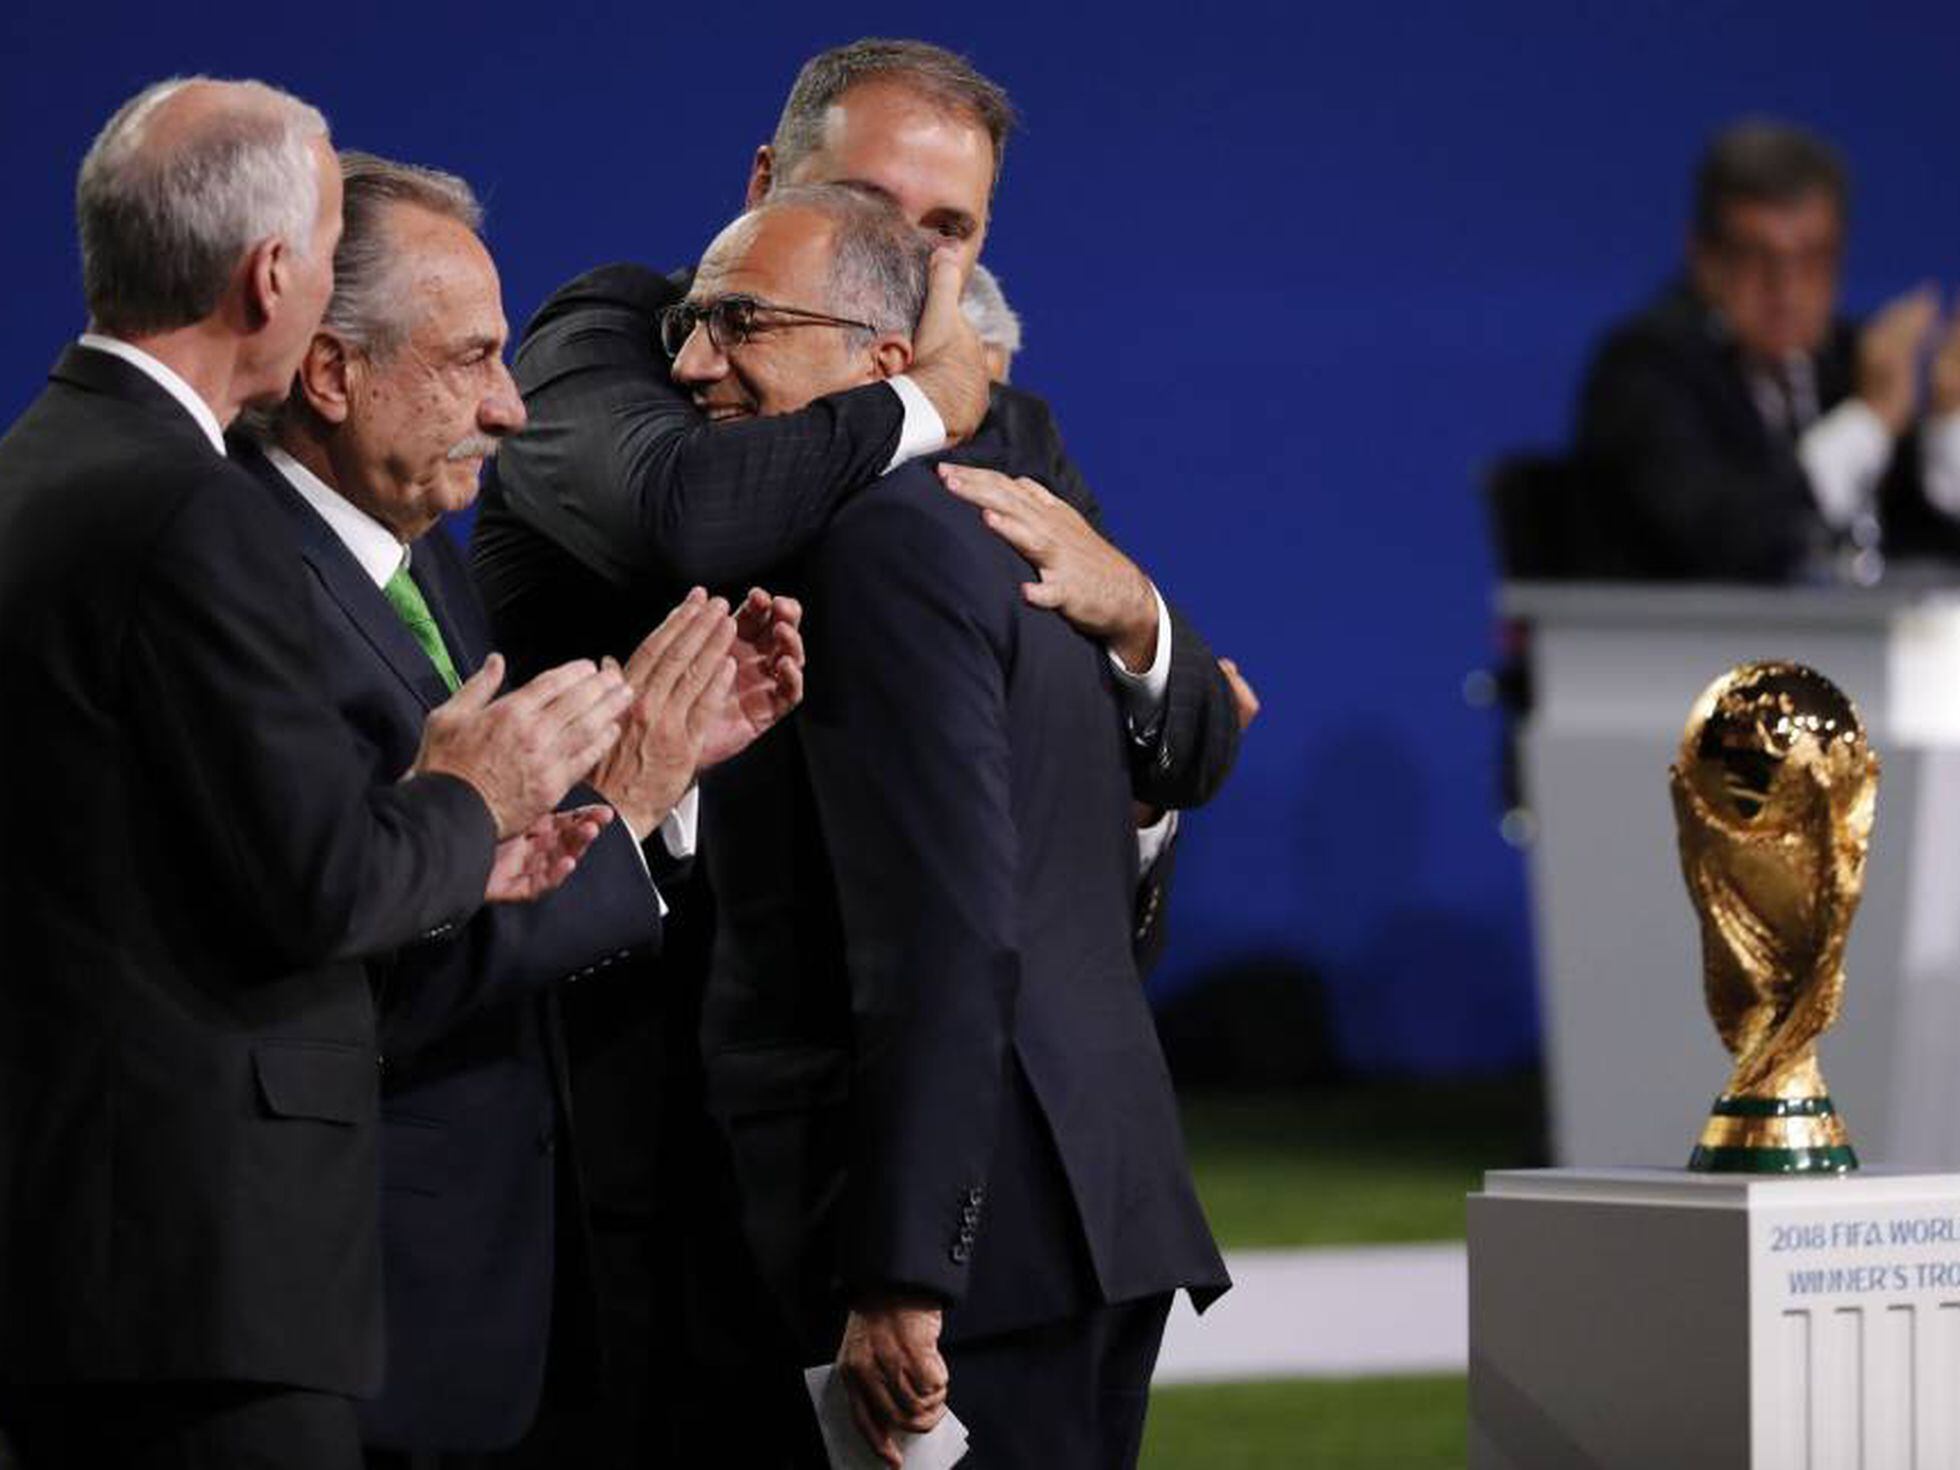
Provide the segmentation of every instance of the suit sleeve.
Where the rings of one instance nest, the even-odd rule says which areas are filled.
[[[1718,579],[1775,580],[1787,574],[1803,557],[1808,516],[1791,512],[1814,504],[1793,455],[1782,468],[1759,472],[1732,464],[1716,442],[1714,428],[1680,366],[1665,354],[1637,341],[1608,345],[1595,366],[1582,393],[1579,440],[1581,456],[1617,486],[1636,522],[1658,545],[1674,575]]]
[[[517,362],[531,421],[501,456],[500,483],[515,505],[540,496],[576,504],[590,542],[579,550],[609,559],[621,576],[652,575],[678,585],[733,586],[804,550],[844,498],[881,474],[897,447],[905,414],[894,390],[877,383],[820,399],[799,412],[711,428],[671,379],[646,311],[615,303],[585,308],[548,328]]]
[[[478,1010],[537,993],[561,981],[583,979],[633,955],[658,948],[662,928],[657,894],[623,824],[615,820],[601,835],[563,888],[531,904],[488,905],[455,933],[409,946],[377,969],[390,1054],[412,1052],[444,1036]],[[575,792],[565,805],[578,806],[598,799],[590,790]]]
[[[303,566],[277,513],[241,473],[227,469],[190,496],[166,529],[135,598],[124,656],[130,703],[156,800],[168,806],[189,862],[215,876],[210,908],[249,947],[289,970],[369,956],[464,919],[480,905],[495,846],[494,819],[469,785],[441,775],[376,786],[364,758],[314,675]]]
[[[993,1151],[1021,964],[1016,900],[1017,840],[1011,802],[1004,662],[1009,584],[987,577],[944,527],[911,506],[882,506],[825,547],[811,590],[811,695],[801,716],[805,754],[835,876],[844,932],[856,1041],[852,1159],[842,1213],[840,1276],[848,1294],[882,1286],[927,1290],[950,1302],[963,1295],[968,1269],[964,1253],[951,1250],[966,1203],[984,1191]]]

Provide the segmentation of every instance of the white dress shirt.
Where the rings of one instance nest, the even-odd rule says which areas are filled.
[[[189,413],[220,456],[226,455],[223,431],[212,408],[193,387],[165,363],[125,341],[89,331],[78,338],[79,345],[114,356],[134,366],[159,385]]]

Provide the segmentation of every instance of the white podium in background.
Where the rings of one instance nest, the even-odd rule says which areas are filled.
[[[1861,1159],[1960,1169],[1960,589],[1906,591],[1515,584],[1502,590],[1502,612],[1529,624],[1534,707],[1524,730],[1525,782],[1539,829],[1530,862],[1555,1156],[1567,1165],[1683,1165],[1730,1066],[1701,1002],[1699,930],[1680,875],[1666,774],[1694,697],[1719,673],[1745,660],[1790,659],[1812,665],[1855,700],[1884,769],[1863,902],[1850,936],[1844,1015],[1819,1048],[1825,1078]]]
[[[1695,1175],[1682,1170],[1550,1170],[1491,1173],[1469,1202],[1470,1470],[1960,1470],[1960,1176],[1869,1171],[1842,1177]]]

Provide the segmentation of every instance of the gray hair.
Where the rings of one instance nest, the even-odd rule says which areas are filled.
[[[915,332],[925,300],[931,247],[889,201],[842,184],[789,186],[774,191],[750,213],[752,219],[782,208],[798,208],[820,215],[833,226],[832,252],[825,310],[869,323],[878,334],[893,333],[910,338]],[[858,333],[861,341],[871,340],[868,334]]]
[[[448,172],[391,161],[365,152],[345,150],[339,156],[343,185],[343,229],[334,257],[334,287],[320,325],[376,361],[386,359],[407,337],[416,321],[388,218],[396,207],[417,207],[457,221],[480,233],[484,212],[467,182]],[[307,412],[304,388],[296,378],[285,399],[272,407],[244,409],[240,426],[262,441],[275,441],[296,415]]]
[[[970,117],[985,129],[993,146],[995,182],[999,179],[1007,139],[1018,119],[1007,92],[956,53],[923,41],[865,38],[820,53],[804,64],[786,101],[771,142],[776,177],[784,177],[822,145],[824,120],[829,107],[855,85],[880,78],[898,81],[928,101],[944,109]]]
[[[408,297],[388,218],[397,207],[414,207],[458,221],[475,233],[482,229],[483,211],[467,181],[447,172],[389,160],[350,149],[339,158],[344,185],[343,230],[334,258],[335,285],[321,325],[376,359],[395,351],[414,326],[413,304]]]
[[[124,104],[102,129],[83,160],[76,184],[76,211],[86,300],[92,320],[105,331],[133,337],[191,325],[215,310],[241,258],[261,241],[280,239],[302,257],[308,253],[320,203],[320,180],[311,141],[329,134],[320,111],[282,91],[256,81],[219,83],[202,76],[153,83]],[[166,137],[157,137],[159,116],[190,87],[223,86],[237,95],[237,102],[201,110]]]
[[[976,263],[962,295],[961,309],[984,345],[996,348],[1010,358],[1021,350],[1023,337],[1020,318],[1007,301],[997,278],[984,264]]]

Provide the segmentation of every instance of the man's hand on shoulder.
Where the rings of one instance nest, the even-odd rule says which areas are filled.
[[[949,443],[958,443],[972,436],[989,410],[989,382],[980,338],[959,307],[962,287],[957,259],[950,250],[936,251],[931,264],[927,296],[914,340],[915,356],[906,374],[931,402],[943,422]]]
[[[1131,673],[1143,674],[1155,660],[1158,631],[1157,601],[1153,586],[1137,565],[1095,531],[1073,507],[1030,478],[1015,479],[985,468],[945,464],[938,466],[942,481],[952,493],[980,508],[985,524],[1036,567],[1039,580],[1023,585],[1029,604],[1055,610],[1082,633],[1105,643]]]
[[[850,1312],[838,1353],[837,1369],[844,1382],[855,1423],[872,1449],[893,1470],[900,1470],[904,1458],[895,1431],[920,1434],[930,1431],[946,1413],[950,1373],[938,1346],[944,1313],[935,1301],[892,1294],[869,1299]]]

